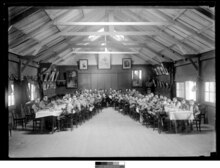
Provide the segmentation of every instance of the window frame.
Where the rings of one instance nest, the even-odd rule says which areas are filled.
[[[36,91],[36,87],[34,83],[29,82],[28,85],[28,86],[30,93],[30,101],[33,101],[35,97]],[[33,99],[32,100],[32,98],[33,98]]]
[[[131,80],[132,78],[131,82],[132,80],[132,87],[142,87],[143,85],[143,70],[141,69],[132,69],[131,74],[132,72],[132,75]],[[133,81],[134,82],[136,80],[137,80],[137,79],[136,79],[134,79],[134,75],[135,71],[138,71],[138,78],[138,85],[134,85]]]
[[[204,84],[204,90],[203,88],[204,93],[204,97],[202,98],[204,98],[204,102],[208,104],[214,105],[216,102],[216,82],[214,81],[205,81]],[[215,94],[215,98],[214,102],[211,102],[210,99],[210,93],[214,93]],[[215,85],[215,91],[210,91],[210,83],[214,83]],[[206,94],[207,92],[209,96],[209,100],[207,102],[206,99]],[[209,86],[208,89],[209,87],[208,91],[206,91],[206,87],[205,86],[207,82]]]
[[[185,100],[185,82],[176,82],[176,97],[180,98],[184,98]],[[183,97],[178,97],[177,95],[177,91],[178,91],[182,90],[180,89],[177,90],[177,84],[183,84]]]
[[[188,80],[186,81],[180,82],[176,82],[176,97],[181,99],[190,100],[192,99],[186,99],[186,82],[194,82],[196,85],[197,87],[197,82],[196,81]],[[184,85],[184,91],[183,94],[184,92],[184,97],[178,97],[177,94],[177,83],[183,83]],[[195,95],[195,100],[193,101],[197,101],[197,90],[194,92],[196,92]],[[180,90],[179,88],[178,90]]]
[[[14,88],[14,84],[13,81],[10,85],[13,85],[13,87],[11,86],[9,86],[13,88],[12,91],[12,92],[10,95],[8,92],[8,107],[12,107],[15,106],[15,95],[14,91],[15,93]],[[12,96],[11,98],[9,97]]]
[[[196,81],[192,81],[188,80],[190,81],[185,81],[185,99],[187,100],[191,100],[193,98],[187,99],[186,96],[186,91],[187,93],[186,87],[186,83],[189,82],[194,82],[196,87],[197,87],[197,82]],[[197,101],[197,91],[195,91],[195,100],[193,101]]]

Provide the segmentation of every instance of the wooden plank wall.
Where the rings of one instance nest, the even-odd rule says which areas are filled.
[[[201,56],[201,74],[203,82],[210,81],[216,81],[216,75],[215,68],[216,70],[215,59],[215,51],[211,51],[211,52],[206,53]],[[196,81],[197,77],[197,73],[195,69],[192,64],[186,64],[185,66],[183,62],[183,65],[178,65],[176,68],[176,72],[175,76],[176,82],[180,82],[190,80]],[[200,91],[201,93],[202,98],[201,103],[207,104],[208,106],[208,120],[209,124],[215,124],[216,117],[216,113],[215,104],[211,103],[204,102],[204,83],[202,83],[202,90]]]
[[[123,70],[121,65],[112,65],[111,69],[107,70],[102,70],[97,68],[97,66],[92,66],[92,65],[88,67],[88,70],[78,70],[77,66],[59,66],[57,67],[60,72],[60,74],[58,78],[58,80],[64,80],[65,78],[65,74],[67,71],[76,70],[78,71],[78,88],[81,89],[110,89],[108,88],[117,89],[125,89],[132,88],[131,83],[132,78],[131,71],[133,70]],[[134,69],[142,69],[143,73],[143,86],[147,79],[151,78],[152,74],[151,68],[146,65],[135,65],[131,68]],[[66,89],[66,87],[59,87],[61,88],[57,88],[57,94],[64,94],[72,91],[74,89]]]

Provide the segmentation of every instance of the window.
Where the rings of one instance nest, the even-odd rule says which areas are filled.
[[[176,85],[176,96],[181,98],[185,98],[187,100],[195,100],[196,102],[196,82],[192,81],[186,81],[184,82],[177,82]]]
[[[190,81],[186,81],[185,84],[185,99],[188,100],[192,100],[196,101],[196,82]]]
[[[215,82],[205,82],[205,101],[208,102],[215,103],[215,93],[216,95],[215,90]]]
[[[142,70],[132,70],[132,85],[135,86],[142,86]]]
[[[176,96],[182,98],[186,97],[185,96],[184,92],[185,92],[184,86],[184,82],[177,82],[176,85]]]
[[[35,96],[35,85],[33,84],[28,83],[28,85],[30,93],[30,97],[31,101],[34,100]]]
[[[10,106],[15,105],[14,98],[14,84],[10,84],[9,87],[11,87],[11,93],[9,93],[8,98],[8,106]]]

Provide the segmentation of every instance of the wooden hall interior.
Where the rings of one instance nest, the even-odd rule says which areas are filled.
[[[6,94],[6,101],[8,114],[9,158],[86,157],[162,157],[209,156],[216,151],[216,112],[215,33],[215,6],[204,5],[200,6],[26,6],[12,5],[7,7],[8,17],[8,86]]]

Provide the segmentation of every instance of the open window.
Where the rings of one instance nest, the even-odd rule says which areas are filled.
[[[12,106],[15,105],[14,94],[14,85],[12,82],[10,85],[9,83],[9,88],[8,101],[8,106]]]
[[[28,83],[28,87],[30,92],[30,99],[31,101],[34,100],[35,96],[35,85],[31,83]]]
[[[142,87],[142,70],[132,70],[132,86],[135,87]]]
[[[216,99],[215,101],[216,97],[215,99],[216,96],[214,95],[216,95],[215,82],[205,82],[205,95],[204,93],[205,97],[205,100],[206,102],[215,103]]]
[[[177,82],[176,85],[176,96],[182,98],[186,97],[185,96],[185,92],[184,94],[185,90],[185,89],[184,85],[185,86],[184,82]]]

